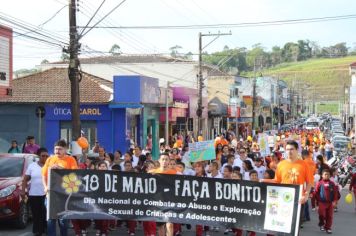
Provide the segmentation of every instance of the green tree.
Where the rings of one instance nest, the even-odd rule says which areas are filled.
[[[343,57],[347,56],[348,52],[348,49],[345,42],[341,42],[343,43],[334,44],[336,45],[332,46],[333,50],[333,53],[338,57]]]
[[[178,56],[180,55],[178,50],[183,48],[179,45],[176,45],[169,48],[170,52],[171,51],[170,55],[174,58],[180,57]]]
[[[184,55],[184,59],[191,60],[193,59],[193,53],[191,52],[189,52]]]
[[[41,64],[48,64],[50,62],[46,59],[45,59],[41,61]]]
[[[321,53],[322,57],[329,58],[342,57],[347,56],[348,52],[348,49],[345,42],[341,42],[343,43],[338,43],[332,46],[327,47],[323,47]]]
[[[61,56],[61,61],[65,62],[69,62],[70,58],[69,54],[64,52],[63,52]]]
[[[312,49],[312,58],[318,58],[322,56],[322,50],[319,44],[315,41],[310,41],[310,45]]]
[[[298,60],[299,54],[299,45],[295,43],[291,42],[289,42],[285,44],[282,50],[282,57],[284,62],[296,62]]]
[[[246,59],[248,68],[252,71],[255,65],[257,69],[268,67],[269,67],[269,54],[266,52],[265,51],[261,44],[255,44],[251,50],[247,52]]]
[[[111,52],[112,56],[117,56],[121,54],[121,49],[119,45],[118,44],[114,44],[109,51],[110,54]]]
[[[270,54],[270,61],[272,66],[276,66],[276,65],[281,63],[282,61],[282,51],[280,47],[279,46],[275,46],[272,48],[272,52]]]
[[[298,40],[298,46],[299,50],[298,57],[298,61],[306,60],[312,57],[312,48],[311,48],[309,40]]]
[[[216,52],[211,54],[203,53],[203,61],[207,63],[215,65],[219,67],[219,69],[225,72],[234,73],[232,74],[238,73],[242,71],[246,71],[247,69],[246,58],[246,48],[243,48],[229,49],[225,46],[223,51]]]

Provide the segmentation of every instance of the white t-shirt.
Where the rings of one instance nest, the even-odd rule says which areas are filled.
[[[250,174],[249,176],[250,172],[249,171],[245,171],[243,174],[243,180],[250,180]]]
[[[324,147],[326,152],[327,152],[330,151],[328,152],[332,151],[333,145],[331,144],[325,144],[325,146]]]
[[[317,160],[317,156],[321,154],[319,151],[317,152],[314,151],[313,154],[313,161],[316,162]]]
[[[139,157],[137,157],[134,155],[133,154],[133,158],[132,165],[134,169],[138,164],[139,160]]]
[[[258,178],[260,179],[264,179],[264,174],[266,170],[266,167],[261,165],[260,167],[255,166],[254,169],[256,170],[258,174]]]
[[[233,167],[238,166],[239,166],[241,170],[240,170],[242,174],[244,170],[243,169],[243,165],[242,167],[243,160],[241,160],[240,156],[236,155],[238,156],[235,156],[235,161],[234,159]],[[255,165],[251,158],[248,158],[247,156],[246,160],[249,160],[251,163],[253,167],[254,169],[255,167]]]
[[[222,174],[218,172],[219,173],[215,176],[212,176],[212,175],[210,172],[207,176],[207,177],[212,178],[223,179],[223,175]]]
[[[183,171],[183,175],[191,176],[195,176],[195,174],[196,174],[194,170],[190,168],[185,168],[184,173]]]
[[[226,163],[221,167],[220,172],[223,173],[224,171],[225,166],[229,165],[230,164]],[[230,166],[233,167],[233,165]]]
[[[34,162],[29,165],[26,171],[25,175],[27,175],[31,177],[29,189],[29,195],[32,196],[43,196],[45,195],[43,182],[42,181],[42,176],[41,172],[42,168],[43,167],[39,166],[37,162]]]

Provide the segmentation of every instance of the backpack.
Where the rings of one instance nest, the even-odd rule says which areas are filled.
[[[328,190],[329,192],[329,201],[332,202],[334,201],[334,191],[335,185],[334,183],[330,181],[329,184]],[[320,199],[322,202],[326,202],[327,200],[326,196],[326,192],[324,184],[321,184],[320,189]],[[341,195],[340,198],[338,195],[338,199],[340,199]],[[340,194],[341,193],[337,194],[340,195]]]

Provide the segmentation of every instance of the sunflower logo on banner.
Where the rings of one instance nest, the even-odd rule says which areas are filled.
[[[82,183],[81,180],[80,181],[75,173],[71,173],[67,175],[64,175],[62,178],[62,183],[61,185],[62,187],[65,191],[69,195],[66,201],[65,207],[65,211],[68,211],[68,208],[69,200],[73,193],[77,193]]]

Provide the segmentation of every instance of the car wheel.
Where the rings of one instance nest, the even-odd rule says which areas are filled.
[[[29,210],[27,204],[23,203],[21,203],[18,217],[15,219],[15,223],[16,227],[20,229],[24,229],[27,226],[29,218]]]

